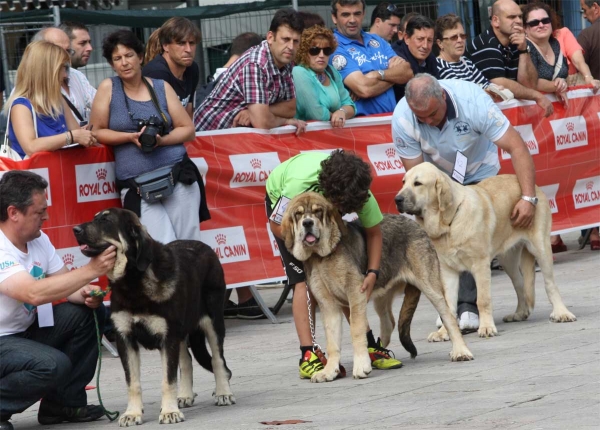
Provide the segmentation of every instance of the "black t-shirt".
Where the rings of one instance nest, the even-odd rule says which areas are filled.
[[[150,77],[156,79],[161,79],[169,83],[175,91],[184,107],[189,103],[194,103],[194,94],[199,82],[199,67],[197,63],[193,62],[191,66],[186,69],[183,76],[183,80],[177,79],[170,70],[167,62],[162,55],[157,55],[154,59],[144,66],[142,72],[144,76]]]

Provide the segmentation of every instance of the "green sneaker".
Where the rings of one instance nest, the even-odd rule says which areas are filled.
[[[316,373],[324,369],[324,366],[317,355],[312,351],[308,350],[305,354],[303,358],[300,363],[299,370],[299,375],[301,379],[310,379]]]
[[[396,369],[402,367],[402,362],[394,358],[394,353],[390,350],[383,348],[379,337],[377,340],[377,345],[373,347],[371,346],[368,347],[368,351],[372,362],[372,367],[383,370]]]

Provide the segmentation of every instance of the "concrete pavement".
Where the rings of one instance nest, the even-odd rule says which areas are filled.
[[[395,332],[390,347],[404,364],[404,368],[386,371],[374,370],[366,380],[354,380],[350,377],[323,384],[314,384],[298,378],[298,361],[300,357],[290,304],[285,304],[277,316],[281,323],[275,325],[265,320],[253,321],[227,320],[225,356],[233,374],[231,385],[238,404],[227,407],[214,406],[211,396],[214,386],[214,377],[194,363],[194,389],[198,394],[195,405],[183,410],[186,422],[167,426],[158,424],[161,394],[161,366],[158,352],[143,351],[142,356],[142,382],[145,411],[143,429],[298,429],[478,429],[599,429],[600,423],[600,253],[588,249],[577,251],[577,233],[562,235],[570,251],[556,255],[555,276],[565,304],[579,319],[573,323],[555,324],[548,321],[551,310],[539,272],[536,278],[536,306],[528,321],[508,324],[501,321],[503,316],[515,310],[516,297],[507,275],[501,271],[493,271],[492,292],[495,322],[499,331],[499,337],[481,340],[475,332],[464,337],[475,358],[472,362],[452,363],[449,359],[450,343],[427,343],[427,336],[435,327],[436,311],[423,295],[412,324],[412,337],[419,354],[413,361],[403,349]],[[106,409],[124,411],[127,403],[126,387],[119,359],[112,358],[105,349],[101,377],[101,393]],[[37,423],[37,404],[12,419],[15,429],[94,429],[117,428],[118,424],[105,418],[94,423],[41,426]],[[353,357],[347,323],[344,327],[342,362],[351,375]],[[261,290],[267,303],[274,304],[282,290]],[[377,337],[378,323],[374,309],[369,306],[369,320]],[[307,422],[275,426],[260,422],[302,420]],[[325,347],[325,340],[319,316],[317,330],[318,341]],[[98,404],[96,391],[88,391],[89,402]],[[401,298],[397,298],[393,308],[397,317],[401,305]]]

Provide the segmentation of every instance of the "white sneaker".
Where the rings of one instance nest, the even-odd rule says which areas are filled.
[[[443,324],[440,316],[438,315],[436,322],[436,326],[439,330],[443,325]]]
[[[479,326],[479,316],[475,313],[467,311],[468,312],[463,312],[460,316],[459,323],[459,327],[461,331],[466,332],[470,332],[478,330]]]

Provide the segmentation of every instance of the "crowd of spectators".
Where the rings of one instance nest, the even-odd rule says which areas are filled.
[[[87,65],[93,49],[89,31],[83,24],[68,22],[40,30],[27,47],[17,71],[14,89],[2,108],[8,119],[6,134],[11,147],[22,158],[76,144],[86,147],[102,144],[114,147],[117,180],[123,206],[136,212],[152,237],[165,243],[178,239],[200,239],[200,222],[210,217],[200,172],[187,155],[184,142],[194,139],[194,132],[246,126],[267,129],[288,125],[294,127],[297,135],[306,131],[306,121],[319,120],[340,128],[356,116],[393,112],[392,129],[395,145],[407,170],[422,161],[431,161],[451,174],[459,151],[467,160],[462,183],[473,184],[498,172],[498,146],[510,153],[524,196],[532,196],[536,173],[525,143],[485,92],[495,87],[510,90],[516,99],[533,100],[547,118],[555,109],[546,94],[552,93],[567,106],[569,86],[584,84],[600,90],[600,5],[598,0],[581,0],[581,13],[592,24],[577,36],[561,25],[557,13],[545,3],[533,2],[520,6],[512,0],[498,0],[491,6],[490,27],[469,41],[463,22],[454,13],[438,17],[436,22],[414,11],[403,16],[395,4],[383,1],[373,9],[368,32],[364,31],[366,0],[333,0],[331,6],[332,32],[320,15],[288,9],[276,11],[264,40],[258,33],[241,33],[232,42],[229,61],[217,70],[209,83],[200,86],[200,70],[194,56],[202,34],[192,22],[182,17],[171,18],[151,35],[146,46],[131,31],[119,30],[108,35],[102,44],[102,54],[116,75],[101,82],[97,91],[79,69]],[[53,398],[39,410],[43,420],[89,420],[99,418],[96,407],[86,408],[79,390],[70,405]],[[167,168],[177,181],[168,199],[148,201],[135,192],[139,178]],[[467,271],[460,278],[458,316],[462,330],[477,330],[476,285]],[[300,375],[309,378],[319,367],[314,354],[306,354],[311,342],[304,296],[303,309],[294,301],[294,317],[301,346]],[[321,182],[321,169],[327,169],[329,157],[319,155],[294,158],[299,177],[275,175],[269,186],[273,192],[278,177],[292,188],[307,174],[317,187]],[[230,301],[225,313],[233,318],[263,318],[248,288],[238,288],[238,305]],[[378,368],[389,369],[402,365],[368,333],[367,338]],[[448,131],[457,118],[466,118],[470,144],[457,148]],[[515,223],[526,227],[535,212],[535,204],[524,198],[514,208]],[[37,199],[47,184],[31,177],[7,177],[0,188],[20,179],[31,185],[25,191]],[[22,411],[28,401],[0,407],[0,424],[8,428],[10,415]],[[7,205],[0,205],[0,227],[5,232],[14,228]],[[19,210],[27,216],[29,206],[39,205],[38,218],[44,220],[43,202],[30,200]],[[79,290],[89,277],[89,273],[60,291],[65,293]],[[93,261],[95,275],[106,269],[112,257],[109,252],[101,263]],[[600,250],[600,239],[597,227],[590,232],[591,249]],[[63,274],[53,256],[46,260],[48,273]],[[268,213],[277,208],[278,193],[267,193]],[[377,267],[379,241],[372,239],[369,255]],[[552,238],[553,252],[567,250],[559,235]],[[332,162],[359,163],[343,154],[336,154]],[[375,277],[366,275],[365,290],[372,288]],[[44,397],[43,386],[31,398]],[[18,300],[3,289],[0,296]],[[437,59],[433,53],[434,41],[440,51]],[[28,240],[40,237],[33,228]],[[360,189],[368,194],[368,180]],[[0,235],[0,240],[11,240],[10,235]]]

